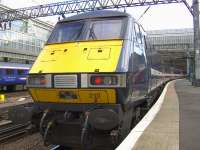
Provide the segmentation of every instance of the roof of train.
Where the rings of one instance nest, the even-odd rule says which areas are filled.
[[[31,64],[22,64],[14,63],[0,62],[0,68],[4,68],[13,69],[31,69],[29,68],[33,65]]]
[[[78,20],[84,19],[99,18],[114,17],[129,17],[130,15],[128,13],[116,11],[106,10],[98,10],[96,11],[88,12],[72,16],[71,16],[59,21],[60,22],[64,22]]]

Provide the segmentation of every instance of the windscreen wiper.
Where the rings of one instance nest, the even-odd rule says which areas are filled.
[[[94,28],[93,29],[94,25],[92,25],[92,27],[90,29],[89,39],[91,37],[93,39],[97,39],[97,36],[95,35]]]

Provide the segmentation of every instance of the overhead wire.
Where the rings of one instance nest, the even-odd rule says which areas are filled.
[[[137,20],[137,22],[146,14],[149,9],[150,9],[151,5],[150,4],[147,8]]]

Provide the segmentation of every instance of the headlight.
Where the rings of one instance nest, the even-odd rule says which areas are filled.
[[[27,79],[27,87],[51,87],[51,75],[29,75]]]
[[[85,78],[83,74],[82,77],[82,79],[80,80],[87,80],[87,86],[88,87],[126,87],[126,75],[124,74],[88,74],[87,77],[87,79],[86,78],[86,76]],[[81,84],[82,88],[83,86],[84,88],[86,83],[82,81],[83,84]]]

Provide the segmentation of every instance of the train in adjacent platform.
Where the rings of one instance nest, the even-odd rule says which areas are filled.
[[[29,70],[31,66],[30,64],[24,64],[14,63],[4,62],[0,62],[0,89],[3,90],[12,91],[16,90],[16,86],[18,85],[22,85],[21,89],[23,89],[26,84],[26,81]]]
[[[151,51],[145,39],[145,33],[141,25],[137,23],[131,15],[123,12],[103,10],[88,12],[72,16],[59,21],[56,25],[43,49],[30,70],[27,81],[27,87],[34,101],[34,112],[32,117],[32,121],[40,130],[41,135],[44,137],[44,141],[52,144],[73,147],[79,146],[85,149],[94,149],[98,146],[107,144],[115,146],[124,139],[131,129],[136,123],[142,107],[149,107],[153,104],[153,99],[158,96],[158,91],[167,81],[175,76],[165,72],[165,66],[161,65],[159,56],[155,51]]]

